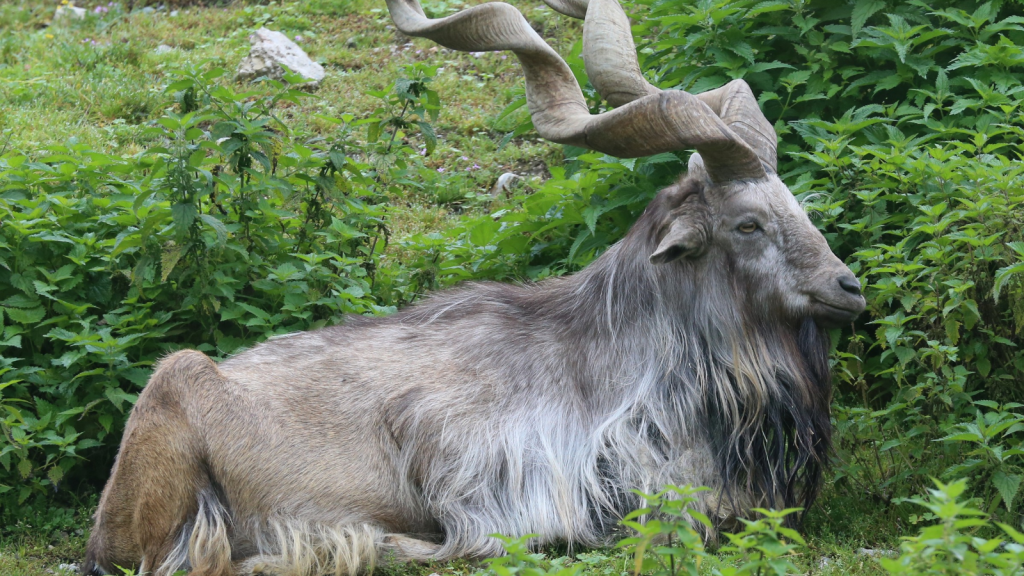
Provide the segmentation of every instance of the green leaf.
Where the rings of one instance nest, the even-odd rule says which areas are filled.
[[[945,323],[945,328],[947,336],[951,344],[955,346],[959,342],[960,336],[960,322],[955,320],[947,320]]]
[[[340,171],[344,169],[346,165],[346,160],[347,158],[345,154],[338,150],[333,149],[328,152],[328,157],[331,163],[335,170]]]
[[[570,264],[574,261],[576,253],[583,242],[587,240],[591,235],[591,231],[589,229],[585,229],[580,232],[570,248],[567,260]]]
[[[1014,276],[1018,274],[1024,274],[1024,262],[1017,264],[1000,268],[996,273],[994,277],[993,293],[993,297],[997,303],[998,302],[1001,291],[1010,280]]]
[[[644,165],[650,165],[666,163],[683,163],[674,153],[660,153],[644,159]]]
[[[37,298],[28,296],[23,294],[15,294],[0,302],[0,304],[17,308],[34,308],[40,304],[40,302]]]
[[[231,136],[238,128],[238,125],[234,122],[221,121],[215,124],[211,129],[211,137],[215,139],[219,139]]]
[[[429,155],[433,152],[437,144],[437,139],[432,126],[426,122],[419,121],[415,123],[419,126],[422,135],[423,135],[426,147],[426,154]]]
[[[226,242],[228,233],[226,226],[217,218],[209,214],[200,214],[200,219],[206,224],[212,228],[216,234],[219,246],[224,246]]]
[[[28,309],[10,308],[4,308],[7,315],[14,322],[27,325],[34,325],[41,321],[46,315],[45,309],[41,307]]]
[[[853,7],[851,19],[851,35],[855,40],[868,18],[884,8],[886,3],[882,0],[857,0]]]
[[[189,157],[187,164],[190,168],[197,168],[201,167],[206,158],[206,151],[201,148],[194,151]]]
[[[878,449],[879,453],[883,453],[889,450],[902,444],[902,440],[898,439],[892,439],[883,443]]]
[[[120,388],[112,387],[105,390],[104,394],[107,398],[117,409],[119,411],[123,412],[123,404],[126,402],[132,405],[136,402],[138,396],[126,392]]]
[[[522,95],[512,100],[498,115],[495,119],[495,122],[499,122],[511,113],[525,105],[527,102],[525,95]]]
[[[23,479],[28,479],[32,473],[33,469],[32,462],[26,459],[22,459],[19,463],[17,467],[20,474]]]
[[[441,108],[439,96],[437,92],[433,90],[427,90],[427,112],[432,122],[437,122]]]
[[[987,377],[991,370],[991,362],[986,357],[982,357],[977,359],[976,364],[978,371],[983,377]]]
[[[179,245],[173,245],[163,251],[161,255],[161,281],[166,282],[178,262],[184,253],[184,248]]]
[[[1002,497],[1004,504],[1009,512],[1013,512],[1013,503],[1021,485],[1022,476],[1014,474],[1007,474],[1001,469],[995,472],[992,477],[992,483],[997,489]]]
[[[180,92],[195,85],[195,81],[189,78],[187,79],[180,80],[167,85],[165,89],[165,93],[169,93]]]
[[[367,138],[367,142],[372,143],[376,142],[379,138],[381,130],[381,124],[378,120],[377,122],[372,122],[367,125],[368,133]]]
[[[198,216],[198,211],[195,205],[191,203],[177,203],[171,206],[172,217],[175,224],[179,231],[183,233],[191,226]]]
[[[53,465],[47,472],[47,477],[55,488],[57,487],[64,476],[64,471],[62,467],[58,465]]]
[[[905,365],[912,359],[916,356],[916,352],[913,348],[898,346],[893,348],[893,349],[901,364]]]

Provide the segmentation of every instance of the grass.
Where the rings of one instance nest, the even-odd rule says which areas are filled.
[[[442,67],[433,83],[444,104],[435,127],[440,142],[425,167],[469,174],[469,188],[455,194],[487,193],[504,171],[526,176],[546,173],[546,163],[560,159],[560,148],[535,138],[518,138],[498,151],[500,138],[525,117],[525,108],[497,122],[498,115],[522,86],[515,58],[491,53],[476,56],[441,49],[427,41],[404,37],[394,29],[380,0],[321,0],[253,5],[234,3],[225,7],[191,8],[125,14],[115,7],[103,15],[91,12],[99,2],[81,4],[91,10],[85,21],[50,23],[56,2],[17,0],[0,5],[0,131],[8,130],[6,147],[32,152],[73,139],[102,152],[132,155],[144,150],[148,143],[143,127],[169,100],[162,92],[172,70],[210,60],[232,70],[248,51],[248,35],[263,25],[301,39],[300,45],[328,71],[319,91],[299,105],[282,110],[282,120],[297,131],[328,137],[336,127],[317,115],[370,117],[380,101],[367,92],[385,89],[407,65],[423,60]],[[412,189],[398,189],[389,222],[396,239],[409,234],[430,231],[443,224],[448,210],[439,210],[435,199]],[[552,44],[565,51],[579,35],[579,25],[554,16],[545,6],[525,10],[529,20],[545,30]],[[444,11],[449,4],[427,3],[427,10]]]
[[[808,516],[805,533],[808,548],[793,561],[808,574],[869,576],[885,574],[873,557],[858,551],[864,548],[877,551],[898,549],[900,536],[910,528],[897,509],[886,509],[842,493],[831,485]],[[79,563],[84,555],[91,514],[95,507],[94,503],[65,511],[63,517],[43,527],[32,525],[32,520],[26,518],[23,524],[6,533],[0,532],[0,573],[4,576],[61,576],[73,573],[60,567]],[[484,565],[477,561],[457,560],[449,563],[403,564],[385,563],[374,572],[380,576],[472,575],[483,569]],[[587,575],[624,576],[632,574],[633,559],[614,549],[601,549],[581,552],[564,561],[584,563]],[[710,574],[710,570],[724,561],[713,556],[702,568],[702,574]],[[551,558],[563,557],[567,551],[563,549],[551,549],[544,552]]]
[[[432,195],[414,187],[395,186],[388,217],[393,239],[387,257],[402,258],[401,237],[444,229],[460,210],[487,210],[486,195],[504,171],[526,176],[530,187],[561,159],[561,148],[531,137],[518,138],[499,150],[500,138],[524,118],[524,108],[499,121],[497,116],[521,90],[521,78],[515,58],[500,54],[472,55],[447,51],[422,40],[409,40],[395,31],[380,0],[308,0],[258,5],[239,2],[216,7],[181,7],[182,2],[168,3],[177,10],[135,10],[129,14],[115,6],[102,15],[92,12],[99,2],[83,4],[91,13],[83,22],[50,23],[56,3],[37,0],[6,0],[0,8],[0,148],[33,152],[74,139],[106,153],[136,155],[148,147],[145,125],[168,101],[162,90],[172,70],[211,59],[232,70],[248,51],[248,35],[263,25],[284,32],[324,65],[328,73],[320,89],[302,104],[282,109],[283,120],[297,130],[327,137],[336,127],[317,116],[349,113],[360,119],[371,115],[380,102],[367,92],[385,89],[411,62],[426,61],[443,66],[434,83],[444,105],[436,124],[439,146],[426,161],[426,168],[462,176]],[[881,574],[875,561],[855,551],[859,548],[895,549],[906,523],[832,488],[810,514],[807,533],[809,552],[796,561],[813,574]],[[59,565],[79,562],[83,556],[95,495],[91,505],[80,503],[60,513],[60,522],[32,526],[33,518],[0,531],[0,574],[7,576],[38,576],[63,573]],[[580,36],[579,23],[558,16],[541,4],[522,2],[520,8],[556,49],[565,53]],[[631,561],[613,550],[598,550],[576,556],[590,574],[630,574]],[[387,575],[469,574],[481,569],[478,563],[459,561],[447,564],[393,565],[380,569]],[[443,14],[463,4],[442,0],[424,3],[429,14]],[[484,200],[461,202],[468,193]],[[40,511],[48,519],[56,512]]]

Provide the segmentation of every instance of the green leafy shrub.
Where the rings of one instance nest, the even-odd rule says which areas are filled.
[[[966,460],[957,461],[944,472],[943,476],[954,477],[971,476],[983,487],[983,501],[990,503],[987,513],[991,514],[1001,503],[1010,513],[1015,509],[1024,471],[1024,463],[1021,458],[1024,454],[1024,443],[1018,439],[1016,446],[1007,447],[1017,431],[1024,430],[1024,416],[1008,411],[1022,407],[1020,403],[1011,403],[1001,406],[991,401],[976,401],[975,405],[990,409],[984,413],[979,409],[973,422],[969,421],[959,423],[950,428],[951,434],[940,439],[943,443],[967,445]]]
[[[127,413],[157,358],[176,349],[192,346],[219,358],[272,334],[312,328],[339,321],[344,314],[387,313],[371,295],[384,233],[382,199],[370,166],[358,160],[359,147],[349,138],[353,118],[329,119],[338,126],[337,137],[326,142],[293,135],[273,111],[305,95],[275,82],[265,89],[241,94],[215,83],[223,69],[182,71],[169,89],[179,102],[149,129],[154,146],[132,159],[105,155],[76,144],[50,148],[33,158],[12,151],[0,156],[0,390],[0,490],[5,518],[12,519],[31,495],[90,480],[84,460],[109,464]],[[107,466],[94,466],[95,480],[101,482]]]
[[[654,576],[675,576],[679,574],[698,575],[701,563],[709,556],[705,551],[703,534],[696,530],[694,525],[701,526],[703,531],[712,530],[712,524],[706,516],[689,507],[698,500],[693,495],[709,489],[702,488],[668,486],[664,491],[653,495],[644,495],[646,506],[630,513],[623,518],[623,524],[635,531],[637,535],[620,541],[618,545],[633,554],[635,574],[642,572]]]
[[[740,519],[744,526],[743,530],[737,533],[724,533],[729,542],[722,546],[719,552],[723,555],[723,566],[714,570],[715,576],[732,576],[774,574],[778,576],[802,572],[793,562],[794,553],[807,545],[799,533],[783,525],[786,516],[799,512],[801,509],[788,509],[779,511],[762,509],[753,509],[758,516],[754,519]]]
[[[735,576],[769,574],[783,575],[803,573],[793,560],[806,544],[797,532],[782,525],[787,516],[799,510],[795,509],[779,511],[756,509],[757,518],[740,520],[743,529],[736,533],[724,532],[721,537],[725,542],[712,554],[705,550],[704,537],[713,528],[708,518],[690,507],[696,500],[694,495],[708,488],[667,486],[664,491],[654,495],[642,494],[647,506],[629,513],[622,522],[636,534],[619,542],[618,547],[629,559],[628,564],[634,575],[668,576],[710,574],[717,576]],[[532,534],[516,540],[497,535],[502,541],[508,555],[486,560],[488,574],[503,576],[515,574],[571,576],[585,570],[589,573],[596,572],[598,565],[608,564],[608,556],[581,554],[576,563],[565,557],[549,559],[542,553],[532,553],[528,547]],[[605,569],[605,573],[627,574],[624,563],[622,572]]]
[[[1006,576],[1020,574],[1024,571],[1024,534],[1006,524],[998,523],[996,537],[988,538],[978,535],[980,531],[994,532],[993,527],[986,519],[986,513],[961,500],[967,488],[967,481],[960,480],[947,484],[935,482],[936,488],[928,489],[928,496],[911,498],[909,502],[927,509],[926,518],[938,522],[922,529],[917,536],[907,537],[901,547],[901,555],[894,559],[883,558],[879,561],[890,574],[911,575],[981,575]]]
[[[794,125],[814,150],[800,156],[821,167],[815,178],[808,172],[796,187],[801,192],[825,191],[810,205],[816,211],[836,250],[845,254],[864,283],[869,310],[850,339],[841,345],[837,369],[845,405],[835,412],[842,439],[840,478],[885,501],[925,489],[929,475],[953,480],[959,473],[948,465],[968,458],[961,445],[935,442],[953,432],[964,420],[974,420],[977,401],[1003,401],[1021,397],[1024,354],[1016,343],[1024,326],[1024,293],[1019,278],[1008,278],[997,287],[996,278],[1020,262],[1012,240],[1021,236],[1024,216],[1019,144],[992,145],[985,132],[994,121],[982,115],[976,128],[940,128],[926,136],[909,136],[880,110],[861,108],[833,122],[810,120]],[[1020,429],[1007,426],[995,441],[1007,449],[1020,446]],[[983,461],[970,471],[983,477],[995,475],[995,461]],[[1011,464],[1020,469],[1020,453],[1009,452]],[[1020,118],[1010,118],[1010,126],[1021,127]],[[976,488],[990,485],[979,481]]]
[[[724,532],[722,545],[713,556],[705,551],[703,541],[692,526],[708,525],[707,518],[689,508],[698,489],[670,487],[657,495],[645,495],[647,506],[630,514],[624,522],[638,534],[622,541],[619,545],[634,559],[633,574],[667,575],[709,573],[720,576],[735,576],[747,574],[774,574],[778,576],[807,573],[806,566],[797,562],[809,551],[800,534],[783,526],[784,518],[797,510],[756,510],[757,518],[741,520],[744,529],[736,533]],[[936,481],[925,497],[916,496],[905,500],[910,504],[927,509],[919,521],[935,522],[923,527],[917,536],[906,537],[896,558],[878,557],[879,565],[892,574],[926,575],[957,574],[1001,576],[1020,573],[1024,566],[1024,534],[1005,523],[992,523],[986,519],[988,513],[974,508],[971,501],[963,500],[968,485],[964,479],[945,484]],[[523,562],[524,550],[518,549],[516,554],[501,563],[506,567]]]
[[[486,568],[485,574],[492,574],[496,576],[574,576],[580,573],[583,567],[581,564],[571,564],[570,558],[562,557],[548,560],[543,553],[537,553],[530,550],[530,539],[537,537],[534,533],[518,538],[510,538],[499,535],[493,535],[501,540],[507,555],[484,560]]]

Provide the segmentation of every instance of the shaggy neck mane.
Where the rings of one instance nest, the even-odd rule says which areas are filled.
[[[490,369],[499,355],[508,354],[507,385],[526,391],[530,400],[544,396],[544,403],[520,402],[494,417],[487,450],[468,453],[459,463],[466,481],[450,492],[469,490],[495,507],[511,493],[521,493],[524,507],[539,501],[529,490],[563,486],[573,495],[568,500],[591,511],[590,520],[564,520],[566,538],[590,543],[642,503],[630,488],[654,494],[668,484],[705,484],[714,490],[713,505],[705,510],[720,519],[759,507],[809,507],[816,497],[830,446],[829,337],[809,319],[794,322],[780,321],[749,300],[729,261],[713,250],[699,258],[654,265],[647,260],[657,245],[658,230],[671,208],[660,194],[623,240],[578,274],[522,286],[486,282],[442,293],[382,321],[422,327],[464,322],[469,326],[489,325],[518,335],[482,347],[478,342],[459,352]],[[552,456],[536,469],[528,463],[541,452]],[[492,485],[493,494],[480,497],[479,485]],[[559,508],[558,518],[572,518],[570,508]],[[417,467],[441,466],[424,460]],[[467,543],[449,542],[452,551]],[[525,363],[543,356],[545,363]]]

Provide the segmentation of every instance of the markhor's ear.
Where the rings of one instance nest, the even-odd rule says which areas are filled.
[[[711,179],[707,172],[702,158],[699,153],[694,152],[689,158],[687,170],[687,175],[691,177],[697,178],[704,183],[711,183]]]
[[[700,256],[703,252],[706,245],[706,234],[701,225],[696,222],[694,218],[688,218],[686,214],[673,220],[668,231],[656,249],[649,257],[651,263],[658,265],[667,263],[682,258],[692,258]]]

